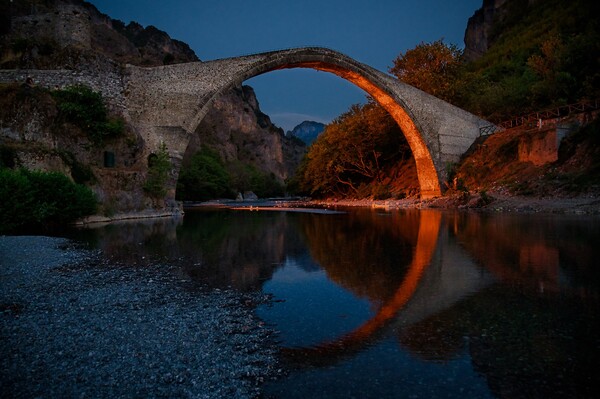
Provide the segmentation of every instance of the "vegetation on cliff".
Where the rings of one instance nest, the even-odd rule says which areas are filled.
[[[124,121],[120,118],[109,118],[108,113],[101,94],[92,90],[88,86],[78,85],[56,90],[51,92],[54,97],[57,101],[57,107],[59,111],[59,117],[66,121],[74,124],[83,130],[89,137],[93,143],[99,146],[103,144],[105,138],[113,138],[122,135],[124,128]]]
[[[482,57],[473,62],[463,63],[455,85],[456,93],[450,102],[492,121],[504,120],[513,116],[554,106],[573,103],[585,98],[594,99],[600,97],[600,32],[597,16],[599,10],[597,2],[590,0],[575,0],[571,1],[551,0],[528,2],[509,0],[505,5],[505,12],[492,26],[493,44]]]
[[[143,187],[144,191],[154,198],[163,198],[167,192],[166,185],[172,166],[167,148],[164,142],[160,146],[158,153],[151,155],[148,161],[148,173]]]
[[[590,0],[525,2],[518,0],[507,0],[491,28],[489,50],[478,59],[468,62],[457,47],[442,40],[421,44],[398,55],[390,70],[398,79],[491,121],[497,122],[517,115],[587,99],[600,99],[600,34],[595,2]],[[394,183],[397,191],[398,181],[389,176],[390,165],[405,157],[395,158],[383,151],[395,151],[397,137],[401,134],[387,113],[370,103],[363,108],[355,106],[327,127],[324,134],[313,144],[298,174],[299,187],[305,192],[317,196],[382,198],[392,196]],[[589,188],[594,179],[588,178],[595,169],[592,154],[597,154],[598,143],[584,130],[577,145],[565,143],[561,150],[563,154],[557,163],[545,168],[520,161],[517,153],[520,139],[518,134],[496,148],[493,140],[459,165],[452,165],[451,178],[457,177],[462,189],[507,185],[516,194],[544,192],[529,188],[530,182],[518,181],[519,172],[543,181],[550,179],[563,181],[558,186],[581,190]],[[578,157],[579,162],[569,162],[566,152]],[[568,169],[564,165],[575,163],[582,167]],[[587,184],[566,184],[573,179]]]

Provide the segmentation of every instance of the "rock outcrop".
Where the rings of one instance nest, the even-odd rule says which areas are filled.
[[[17,68],[22,69],[80,69],[98,58],[107,58],[121,64],[127,63],[136,65],[153,66],[174,63],[198,61],[196,54],[184,43],[170,38],[168,34],[152,26],[144,28],[133,21],[127,25],[99,12],[92,4],[79,0],[23,0],[3,6],[10,17],[7,30],[3,32],[0,44],[1,59],[0,68],[5,69]]]
[[[261,171],[273,174],[281,183],[291,177],[301,160],[306,150],[305,146],[290,138],[285,136],[282,129],[272,124],[269,117],[261,111],[254,90],[249,86],[241,86],[233,89],[214,101],[211,109],[203,119],[196,131],[196,135],[191,140],[183,160],[184,164],[202,145],[206,145],[216,150],[225,162],[229,162],[237,160],[254,166]]]
[[[482,7],[475,12],[473,16],[469,18],[464,39],[465,45],[464,56],[466,60],[471,61],[478,59],[487,51],[491,44],[490,36],[492,27],[495,21],[498,20],[503,13],[504,7],[508,0],[484,0]]]
[[[170,38],[168,34],[152,26],[144,27],[134,22],[126,24],[101,13],[91,4],[81,0],[20,0],[0,2],[0,69],[16,71],[13,75],[23,82],[22,70],[43,70],[49,73],[36,74],[51,79],[46,82],[35,82],[42,86],[52,88],[64,86],[53,79],[57,73],[69,73],[71,81],[75,81],[82,70],[88,75],[118,77],[123,65],[153,66],[196,61],[200,60],[187,44]],[[121,138],[106,141],[102,147],[92,144],[83,131],[56,120],[56,105],[50,96],[40,92],[23,97],[16,86],[5,90],[16,99],[13,103],[3,102],[0,138],[0,147],[7,148],[14,164],[43,170],[62,171],[74,178],[73,165],[85,167],[94,175],[87,183],[95,191],[103,205],[103,212],[107,214],[144,211],[150,207],[165,209],[172,205],[162,200],[149,198],[142,189],[147,170],[147,160],[150,152],[140,133],[129,127]],[[292,174],[304,151],[304,147],[285,138],[282,131],[273,125],[267,116],[261,112],[252,88],[246,87],[231,90],[218,99],[197,132],[197,137],[192,141],[198,149],[198,144],[214,142],[219,144],[216,149],[225,157],[251,163],[282,181]],[[118,100],[108,97],[108,107],[113,116],[121,116],[127,123],[128,117]],[[107,168],[104,159],[107,152],[116,160],[113,166]],[[27,114],[18,109],[24,105],[38,111],[40,114]]]

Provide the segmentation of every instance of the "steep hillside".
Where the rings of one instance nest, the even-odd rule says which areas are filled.
[[[3,17],[10,16],[9,24],[3,26],[2,38],[0,42],[0,68],[7,69],[50,69],[54,68],[81,69],[84,65],[108,58],[119,63],[150,66],[193,61],[198,61],[197,57],[187,44],[170,38],[168,34],[152,26],[145,28],[133,21],[127,25],[99,12],[92,4],[78,0],[23,0],[16,2],[3,2]]]
[[[203,146],[207,146],[217,151],[223,160],[227,163],[238,161],[251,165],[262,171],[273,175],[282,183],[293,175],[305,152],[305,146],[292,139],[285,136],[282,129],[272,124],[269,117],[261,111],[253,89],[249,86],[242,86],[233,89],[216,100],[208,114],[203,119],[196,131],[196,135],[191,142],[184,157],[184,166],[189,162],[189,158]]]
[[[600,3],[593,0],[574,0],[570,1],[554,0],[485,0],[481,9],[470,19],[465,35],[465,55],[468,60],[461,69],[454,86],[454,94],[450,101],[463,108],[494,122],[508,119],[514,116],[550,107],[574,103],[583,99],[598,99],[600,95],[600,27],[597,17],[600,11]]]
[[[26,69],[86,71],[98,76],[117,73],[125,63],[143,66],[155,66],[175,63],[200,61],[187,44],[170,38],[168,34],[152,26],[144,27],[134,22],[126,24],[101,13],[91,4],[81,0],[20,0],[15,2],[2,0],[0,6],[2,23],[0,27],[0,69]],[[2,130],[0,134],[0,149],[11,158],[9,164],[47,170],[61,170],[74,177],[71,164],[80,165],[88,169],[93,176],[88,181],[103,204],[102,211],[106,214],[140,211],[149,207],[162,208],[175,206],[172,202],[165,203],[162,198],[150,198],[142,188],[146,174],[149,152],[139,132],[127,126],[123,135],[99,142],[91,142],[85,130],[65,123],[52,96],[42,91],[8,85],[2,88],[5,93],[13,93],[3,97]],[[193,152],[204,139],[222,144],[222,154],[243,163],[250,163],[282,182],[292,173],[302,156],[303,146],[284,138],[282,133],[260,110],[251,88],[242,90],[238,88],[224,94],[208,113],[206,122],[200,126],[189,152]],[[108,103],[112,118],[126,117],[120,105]],[[24,114],[20,109],[41,109],[40,113]],[[107,152],[112,160],[108,169],[104,157]],[[57,151],[69,154],[68,160],[56,155]],[[233,147],[227,142],[231,139],[237,140]]]
[[[451,187],[461,190],[484,190],[512,195],[541,196],[574,196],[600,193],[597,175],[600,144],[597,138],[598,126],[598,112],[591,106],[581,113],[566,113],[550,107],[600,98],[600,31],[597,16],[600,9],[597,2],[586,0],[563,1],[553,0],[522,1],[516,0],[484,0],[483,5],[469,21],[465,35],[465,57],[471,62],[466,62],[454,102],[493,121],[498,121],[533,111],[551,109],[555,117],[480,138],[463,158],[456,169],[456,180],[450,182]]]

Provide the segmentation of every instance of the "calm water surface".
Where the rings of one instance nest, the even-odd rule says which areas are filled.
[[[139,265],[156,260],[177,262],[182,277],[215,287],[231,287],[244,291],[260,290],[274,295],[275,303],[256,309],[260,317],[280,332],[281,359],[290,371],[288,378],[266,385],[266,396],[280,398],[322,398],[519,397],[590,397],[599,386],[597,380],[599,360],[600,218],[584,216],[497,215],[427,211],[401,211],[351,210],[343,214],[323,214],[218,210],[188,211],[183,219],[121,223],[79,232],[77,237],[89,241],[126,265]]]

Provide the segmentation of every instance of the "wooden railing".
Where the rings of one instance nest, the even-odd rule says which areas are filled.
[[[600,100],[593,100],[589,101],[583,101],[576,103],[541,111],[536,112],[521,116],[516,117],[499,123],[495,125],[489,125],[479,128],[480,136],[489,135],[496,132],[520,126],[528,125],[539,124],[548,119],[562,118],[570,115],[598,109],[600,108]]]

